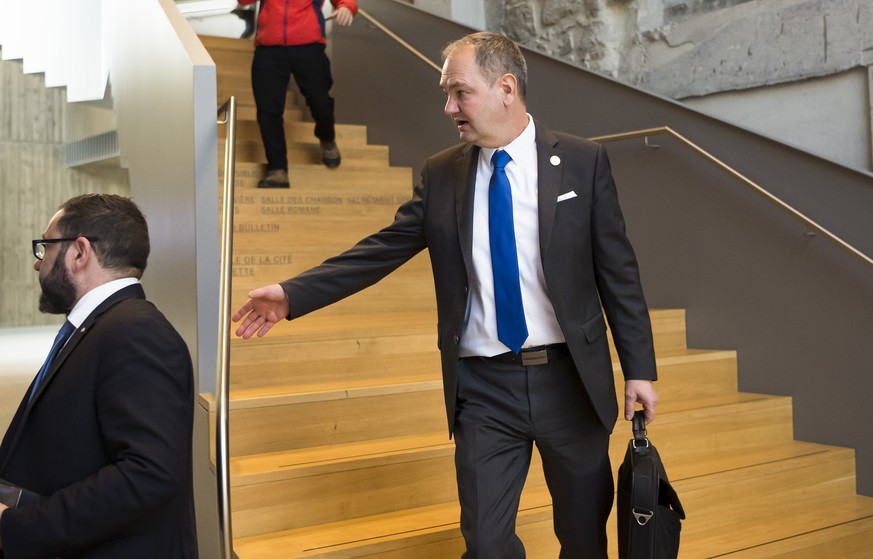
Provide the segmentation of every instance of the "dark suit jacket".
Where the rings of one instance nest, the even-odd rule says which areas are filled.
[[[42,496],[33,502],[5,512],[0,520],[0,539],[6,559],[33,558],[192,559],[197,557],[192,486],[193,369],[187,346],[166,318],[147,300],[139,284],[118,291],[94,310],[68,341],[30,402],[26,394],[0,446],[0,477]]]
[[[579,137],[552,132],[537,124],[538,198],[540,246],[546,286],[578,372],[603,424],[611,433],[618,411],[603,310],[609,321],[625,379],[656,380],[656,372],[650,321],[640,282],[635,256],[628,240],[605,148]],[[425,248],[429,250],[434,276],[438,315],[438,342],[441,354],[446,408],[450,434],[454,423],[457,362],[468,297],[468,271],[472,269],[472,233],[474,189],[479,148],[462,143],[427,159],[411,200],[400,207],[391,225],[358,243],[354,248],[282,284],[289,298],[291,319],[316,310],[373,284]],[[558,202],[559,195],[572,192],[577,195]]]

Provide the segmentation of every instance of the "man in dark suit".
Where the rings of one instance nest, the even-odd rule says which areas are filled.
[[[186,344],[166,318],[146,299],[140,281],[150,250],[147,222],[136,205],[127,198],[111,195],[84,195],[69,200],[55,214],[41,238],[33,246],[41,286],[40,311],[66,315],[72,334],[42,370],[25,395],[0,446],[0,473],[10,507],[0,504],[0,555],[8,559],[41,558],[136,559],[193,559],[197,557],[192,485],[193,368]]]
[[[266,333],[278,320],[302,316],[373,284],[427,247],[435,282],[445,399],[450,435],[454,433],[462,531],[467,547],[465,558],[522,558],[526,553],[514,530],[518,505],[535,441],[542,457],[545,476],[552,495],[555,529],[562,547],[561,558],[606,558],[606,521],[612,505],[613,485],[607,442],[618,413],[604,312],[609,322],[626,381],[624,415],[630,420],[637,402],[643,405],[648,421],[653,421],[657,397],[652,384],[656,374],[651,328],[634,254],[627,237],[608,160],[603,147],[580,138],[547,130],[527,113],[525,103],[527,68],[520,49],[503,36],[480,32],[454,42],[446,48],[441,84],[448,97],[444,112],[453,119],[463,143],[427,159],[411,200],[399,208],[394,223],[319,266],[285,282],[256,289],[233,319],[242,322],[235,333],[245,338]],[[499,229],[498,206],[511,213],[509,231]],[[502,272],[507,260],[513,263],[510,273]],[[509,201],[492,197],[502,191]]]

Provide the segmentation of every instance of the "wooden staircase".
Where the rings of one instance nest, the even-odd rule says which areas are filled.
[[[421,255],[377,285],[334,306],[274,328],[266,338],[232,342],[230,434],[234,549],[241,559],[326,558],[438,559],[459,557],[464,547],[459,533],[452,442],[447,438],[436,337],[435,303],[427,254]],[[737,392],[736,352],[688,349],[685,342],[685,319],[683,310],[652,310],[659,370],[659,416],[650,431],[688,514],[682,533],[682,558],[873,558],[873,499],[856,495],[853,450],[793,441],[791,398]],[[388,167],[386,147],[367,145],[365,127],[338,125],[338,139],[343,165],[334,171],[323,167],[310,123],[302,122],[299,108],[287,112],[291,189],[256,190],[264,161],[251,98],[249,76],[252,46],[248,41],[202,37],[218,68],[219,100],[234,94],[240,102],[235,221],[233,308],[240,307],[249,289],[289,277],[348,247],[363,236],[389,223],[398,204],[411,194],[411,170]],[[557,544],[552,531],[550,501],[536,456],[522,498],[518,529],[531,558],[557,557]],[[620,419],[610,449],[614,468],[618,468],[631,431]],[[617,556],[614,536],[610,543],[610,557]],[[615,534],[614,514],[608,532]],[[614,371],[621,387],[618,361]],[[202,395],[207,407],[212,395]]]

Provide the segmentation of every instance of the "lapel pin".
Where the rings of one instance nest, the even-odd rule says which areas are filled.
[[[558,166],[561,162],[561,160],[559,156],[555,155],[551,156],[550,160],[551,165],[556,166]]]

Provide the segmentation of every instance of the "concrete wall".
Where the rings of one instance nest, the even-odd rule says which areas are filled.
[[[60,204],[71,197],[88,192],[100,192],[131,195],[127,171],[116,167],[95,167],[69,168],[64,165],[64,144],[66,137],[68,107],[64,88],[46,88],[43,74],[24,74],[21,62],[0,60],[0,184],[0,286],[0,327],[29,326],[48,324],[60,324],[63,320],[57,316],[40,314],[37,307],[40,290],[31,249],[31,240],[39,237]]]
[[[769,136],[848,166],[863,169],[873,169],[873,155],[870,120],[864,116],[870,114],[870,69],[855,68],[837,74],[764,87],[719,93],[683,100],[688,106],[762,134]]]

